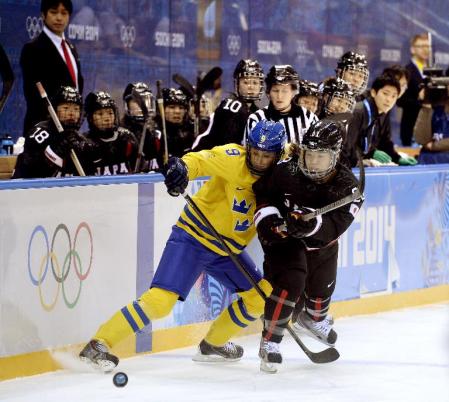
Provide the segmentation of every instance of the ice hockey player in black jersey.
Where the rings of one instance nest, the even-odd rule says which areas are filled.
[[[162,94],[164,106],[166,133],[168,146],[168,155],[171,156],[181,157],[191,150],[194,139],[193,127],[188,122],[188,116],[187,114],[189,105],[186,95],[180,90],[173,88],[162,88]],[[163,155],[165,148],[164,138],[162,137],[161,146],[158,158],[159,167],[163,165]],[[159,114],[156,118],[158,129],[162,131],[162,124],[161,117]]]
[[[43,121],[34,126],[26,136],[23,152],[18,156],[15,169],[12,178],[37,178],[79,175],[71,159],[71,150],[73,150],[83,166],[85,161],[84,157],[90,158],[95,152],[95,146],[78,133],[82,119],[82,98],[76,89],[63,85],[52,99],[52,104],[64,131],[60,133],[51,119]]]
[[[206,131],[198,136],[192,148],[193,151],[198,151],[204,149],[209,149],[215,146],[230,143],[242,144],[246,123],[249,115],[259,109],[255,102],[261,101],[264,85],[264,72],[258,61],[250,59],[242,59],[237,64],[233,73],[235,93],[223,100],[212,115],[210,121],[209,126]]]
[[[93,170],[93,174],[98,175],[114,175],[132,173],[137,155],[138,144],[135,135],[130,131],[118,125],[118,112],[115,102],[109,93],[102,91],[98,92],[92,92],[87,95],[85,101],[85,109],[89,130],[85,135],[90,140],[98,146],[99,152],[98,157],[92,160],[88,170]]]
[[[266,93],[270,101],[268,106],[251,114],[248,119],[245,131],[245,138],[257,122],[263,120],[270,120],[282,123],[286,130],[289,143],[301,143],[302,137],[313,122],[317,121],[317,116],[309,111],[305,108],[294,103],[293,100],[298,91],[299,81],[299,75],[291,65],[274,65],[270,69],[265,79],[266,87]]]
[[[304,80],[299,80],[299,93],[295,96],[294,101],[298,106],[301,106],[308,110],[313,114],[318,115],[320,108],[322,94],[317,83],[312,81]]]
[[[264,277],[273,285],[273,290],[265,305],[264,324],[259,354],[261,361],[261,370],[275,372],[276,365],[283,362],[279,347],[285,328],[291,317],[299,297],[305,292],[305,310],[300,310],[299,315],[295,317],[294,328],[303,328],[311,335],[330,346],[334,346],[337,336],[326,316],[335,286],[337,273],[338,239],[347,229],[353,221],[363,202],[362,198],[356,199],[351,203],[307,221],[302,219],[303,215],[332,203],[355,192],[358,187],[358,181],[350,170],[338,162],[342,144],[343,124],[325,119],[313,124],[304,136],[302,144],[291,147],[289,158],[278,163],[271,175],[263,177],[252,186],[256,195],[257,209],[254,221],[264,252]]]
[[[348,51],[342,55],[337,64],[336,73],[336,77],[341,78],[349,84],[356,97],[361,96],[362,94],[367,88],[369,76],[368,64],[365,55],[351,51]]]
[[[351,89],[348,83],[341,79],[340,78],[330,77],[323,82],[322,89],[322,108],[319,114],[320,119],[333,115],[353,112],[356,103],[355,94]]]
[[[139,145],[139,150],[142,145],[142,156],[140,159],[140,166],[137,167],[136,172],[145,172],[159,170],[159,165],[157,161],[157,157],[160,152],[161,146],[161,132],[156,129],[155,121],[156,113],[156,100],[151,90],[148,85],[142,82],[135,82],[127,85],[123,94],[125,113],[121,121],[121,126],[131,131],[135,136]],[[145,115],[142,107],[147,110]]]

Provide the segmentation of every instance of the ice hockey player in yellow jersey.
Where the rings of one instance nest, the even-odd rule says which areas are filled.
[[[142,329],[153,321],[169,314],[178,299],[185,300],[190,290],[202,272],[206,272],[239,297],[216,318],[207,334],[198,347],[198,352],[193,361],[231,361],[240,360],[244,349],[228,340],[263,313],[264,301],[227,255],[223,248],[196,214],[186,205],[168,240],[151,285],[138,299],[130,303],[117,312],[99,328],[93,338],[80,353],[80,358],[97,366],[106,371],[112,370],[120,360],[108,350],[128,336]],[[234,143],[195,153],[189,153],[181,158],[170,158],[165,170],[165,184],[170,195],[179,196],[186,189],[189,180],[204,176],[210,176],[210,180],[192,197],[199,208],[225,240],[255,281],[268,296],[271,292],[271,285],[262,278],[262,274],[244,250],[255,234],[254,222],[255,198],[251,185],[281,158],[286,139],[285,129],[282,124],[264,120],[255,125],[248,137],[246,148]]]

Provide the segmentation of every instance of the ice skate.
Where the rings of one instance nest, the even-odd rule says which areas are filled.
[[[110,372],[118,365],[119,361],[118,357],[113,355],[108,352],[108,348],[102,343],[96,340],[91,340],[82,350],[79,355],[80,359],[85,362],[91,364],[95,367],[99,368],[105,372]]]
[[[314,321],[304,310],[299,313],[293,325],[294,329],[297,331],[305,330],[306,334],[331,347],[335,346],[337,338],[337,333],[333,330],[332,325],[333,321],[328,320],[328,315],[324,320],[320,321]]]
[[[280,345],[281,344],[269,341],[262,337],[260,345],[259,354],[260,359],[261,357],[260,366],[260,370],[264,372],[271,373],[276,373],[279,364],[282,363],[282,356],[280,352]]]
[[[291,321],[294,323],[296,322],[299,315],[303,310],[295,308],[294,312],[293,312]],[[335,321],[333,315],[329,314],[327,314],[325,318],[325,319],[328,323],[328,325],[333,326]]]
[[[228,342],[222,346],[214,346],[210,344],[204,340],[202,340],[198,347],[198,351],[196,355],[192,359],[193,361],[202,362],[232,362],[240,360],[243,355],[244,350],[241,346],[237,345],[232,342]]]

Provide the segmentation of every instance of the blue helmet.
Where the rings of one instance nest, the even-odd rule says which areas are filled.
[[[281,123],[268,120],[261,120],[253,127],[247,138],[247,152],[246,159],[249,170],[256,175],[261,175],[266,171],[255,168],[251,162],[250,149],[253,148],[267,152],[272,152],[276,154],[276,162],[281,158],[287,138],[286,132],[284,127]]]

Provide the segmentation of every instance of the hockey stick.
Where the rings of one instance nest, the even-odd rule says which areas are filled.
[[[179,74],[175,73],[172,77],[173,81],[177,84],[186,92],[187,92],[190,97],[193,98],[195,94],[195,90],[194,88],[186,78]]]
[[[198,215],[203,222],[211,231],[214,237],[218,240],[225,250],[228,255],[239,270],[256,290],[265,302],[267,297],[260,287],[249,273],[242,263],[238,260],[237,256],[230,248],[220,233],[218,233],[214,227],[188,194],[184,192],[182,195],[188,203]],[[310,351],[297,335],[289,324],[287,324],[287,330],[310,360],[315,363],[328,363],[337,360],[340,356],[338,352],[335,348],[329,348],[319,352],[314,352]]]
[[[12,91],[13,83],[15,81],[12,81],[7,88],[8,82],[3,84],[3,93],[6,94],[1,97],[0,98],[0,114],[2,113],[8,99]]]
[[[142,111],[144,119],[144,123],[142,131],[138,149],[138,153],[135,164],[134,173],[139,173],[140,171],[141,162],[143,155],[143,149],[145,141],[147,130],[148,123],[149,113],[148,109],[139,92],[132,89],[132,97],[138,104]]]
[[[47,108],[50,115],[59,133],[62,133],[64,130],[54,109],[51,103],[43,86],[40,82],[37,82],[36,85],[42,99],[44,99],[47,104]],[[70,155],[73,162],[77,171],[80,176],[86,176],[86,175],[76,154],[72,148],[70,151]]]
[[[161,117],[162,129],[162,133],[165,145],[164,149],[163,160],[163,165],[167,164],[168,160],[168,147],[167,138],[166,125],[165,118],[164,103],[161,90],[161,81],[157,79],[156,83],[157,87],[157,102],[159,110]]]
[[[206,90],[210,90],[215,89],[214,86],[215,81],[221,77],[223,72],[223,70],[219,67],[213,67],[203,78],[203,79],[198,82],[197,89],[197,96],[199,100],[203,94]]]
[[[316,217],[316,216],[324,214],[339,208],[350,203],[359,198],[364,196],[365,180],[365,171],[363,163],[363,158],[359,149],[357,149],[358,160],[359,168],[359,185],[357,189],[351,194],[346,196],[341,199],[327,205],[321,208],[316,209],[312,212],[302,215],[301,216],[301,220],[308,221]]]

